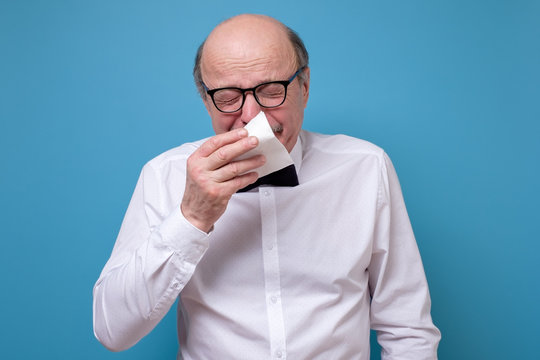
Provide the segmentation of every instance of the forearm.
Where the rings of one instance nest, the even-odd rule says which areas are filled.
[[[193,273],[197,264],[203,255],[208,245],[206,235],[188,225],[178,212],[174,212],[137,248],[130,252],[114,253],[94,288],[94,332],[99,341],[110,350],[119,351],[131,347],[152,330],[166,314]]]

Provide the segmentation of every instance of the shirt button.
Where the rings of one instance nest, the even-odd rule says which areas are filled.
[[[267,249],[270,250],[274,249],[273,248],[273,244],[271,243],[270,243],[267,245]]]
[[[181,286],[180,283],[176,282],[173,284],[174,289],[178,289],[176,290],[180,289]]]
[[[277,301],[278,300],[276,296],[271,296],[271,297],[270,299],[273,304],[275,304]]]
[[[276,353],[276,357],[278,358],[282,358],[283,354],[281,351],[277,351]]]
[[[270,191],[266,190],[265,189],[263,193],[264,195],[264,196],[268,197],[270,195]]]

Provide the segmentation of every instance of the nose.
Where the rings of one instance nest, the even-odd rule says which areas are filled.
[[[252,119],[261,111],[261,107],[260,106],[255,99],[253,93],[249,91],[246,95],[245,101],[243,106],[241,110],[241,119],[243,123],[247,124]]]

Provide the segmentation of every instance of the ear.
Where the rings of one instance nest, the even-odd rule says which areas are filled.
[[[303,80],[301,85],[302,89],[303,103],[304,108],[306,108],[309,96],[310,78],[310,68],[306,67],[303,72],[302,76]]]

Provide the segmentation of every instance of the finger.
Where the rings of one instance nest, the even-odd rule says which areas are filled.
[[[258,178],[258,174],[255,172],[250,172],[236,177],[232,179],[225,183],[223,184],[228,184],[231,188],[231,194],[235,193],[239,190],[255,182]]]
[[[241,139],[231,144],[224,145],[218,149],[213,153],[207,157],[206,168],[209,170],[215,170],[220,168],[234,161],[238,157],[242,155],[255,148],[258,144],[258,139],[253,136],[249,136],[251,137]]]
[[[197,151],[198,154],[202,157],[208,157],[218,149],[228,144],[234,143],[243,138],[247,137],[248,133],[246,129],[242,128],[213,136],[201,145]]]
[[[247,159],[236,161],[231,162],[212,172],[212,177],[215,182],[225,182],[242,175],[262,166],[266,161],[265,155],[256,155],[258,156],[251,157]]]

